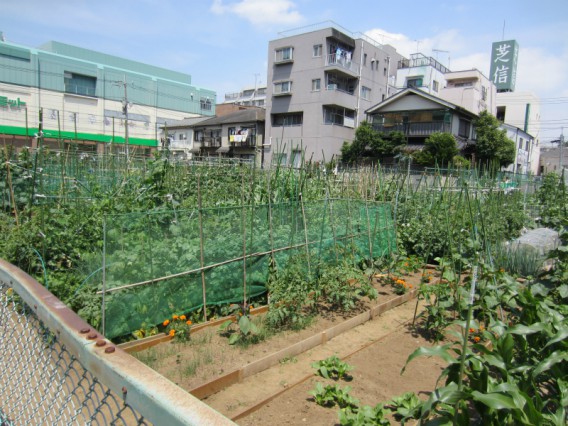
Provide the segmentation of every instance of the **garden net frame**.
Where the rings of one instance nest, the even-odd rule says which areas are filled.
[[[390,204],[348,199],[327,199],[319,201],[305,202],[301,200],[289,203],[137,213],[107,216],[104,225],[103,277],[102,288],[103,334],[112,338],[129,334],[138,329],[152,327],[175,314],[180,315],[210,306],[244,302],[266,292],[271,262],[282,271],[293,256],[303,256],[306,277],[322,263],[337,264],[348,258],[355,263],[384,256],[396,251],[395,228]]]

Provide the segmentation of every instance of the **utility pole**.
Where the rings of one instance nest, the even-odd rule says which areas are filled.
[[[125,75],[123,84],[124,86],[124,93],[123,110],[125,117],[125,135],[126,155],[126,159],[128,163],[129,159],[129,129],[128,104],[127,85],[126,81],[126,77]]]
[[[560,153],[559,166],[560,172],[562,175],[563,169],[563,147],[564,143],[563,126],[562,129],[560,137]]]
[[[129,160],[129,130],[128,121],[129,123],[128,110],[129,105],[128,101],[127,86],[126,76],[124,76],[124,81],[116,81],[116,85],[122,85],[124,88],[124,98],[122,103],[123,105],[123,111],[125,118],[125,147],[127,163]]]

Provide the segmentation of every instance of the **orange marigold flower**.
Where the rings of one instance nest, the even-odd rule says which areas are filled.
[[[469,332],[472,333],[476,332],[475,331],[475,329],[473,328],[469,328]]]
[[[182,321],[185,321],[186,320],[186,316],[185,315],[182,315],[178,318]]]
[[[192,321],[191,320],[187,320],[186,324],[189,325],[193,324],[192,323]]]
[[[474,338],[474,342],[478,343],[480,341],[480,337],[479,336],[475,336]]]
[[[412,288],[413,287],[410,283],[408,286],[408,288]]]
[[[173,315],[172,319],[173,317],[173,320],[177,320],[179,318],[178,315]]]
[[[485,329],[486,328],[482,325],[480,325],[480,331],[484,331]]]
[[[253,305],[249,305],[249,309],[253,309]]]
[[[170,330],[169,335],[171,337],[175,336],[175,329],[171,329],[173,330]]]
[[[168,325],[170,322],[167,318],[163,323],[162,323],[164,327]]]

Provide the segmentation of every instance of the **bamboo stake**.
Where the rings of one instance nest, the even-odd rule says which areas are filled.
[[[205,278],[204,259],[203,222],[202,211],[202,204],[200,182],[200,175],[198,175],[197,183],[198,185],[198,215],[199,219],[200,241],[200,259],[201,271],[202,291],[203,305],[204,321],[207,322],[207,315],[206,292],[206,282]]]

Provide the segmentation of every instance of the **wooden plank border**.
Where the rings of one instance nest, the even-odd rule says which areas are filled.
[[[415,289],[411,291],[375,306],[368,310],[337,325],[325,330],[272,354],[268,355],[226,375],[211,380],[188,391],[198,398],[205,398],[235,383],[278,364],[281,359],[290,358],[325,343],[335,337],[382,314],[388,310],[392,309],[415,298],[419,291]],[[231,379],[227,379],[229,375]]]

